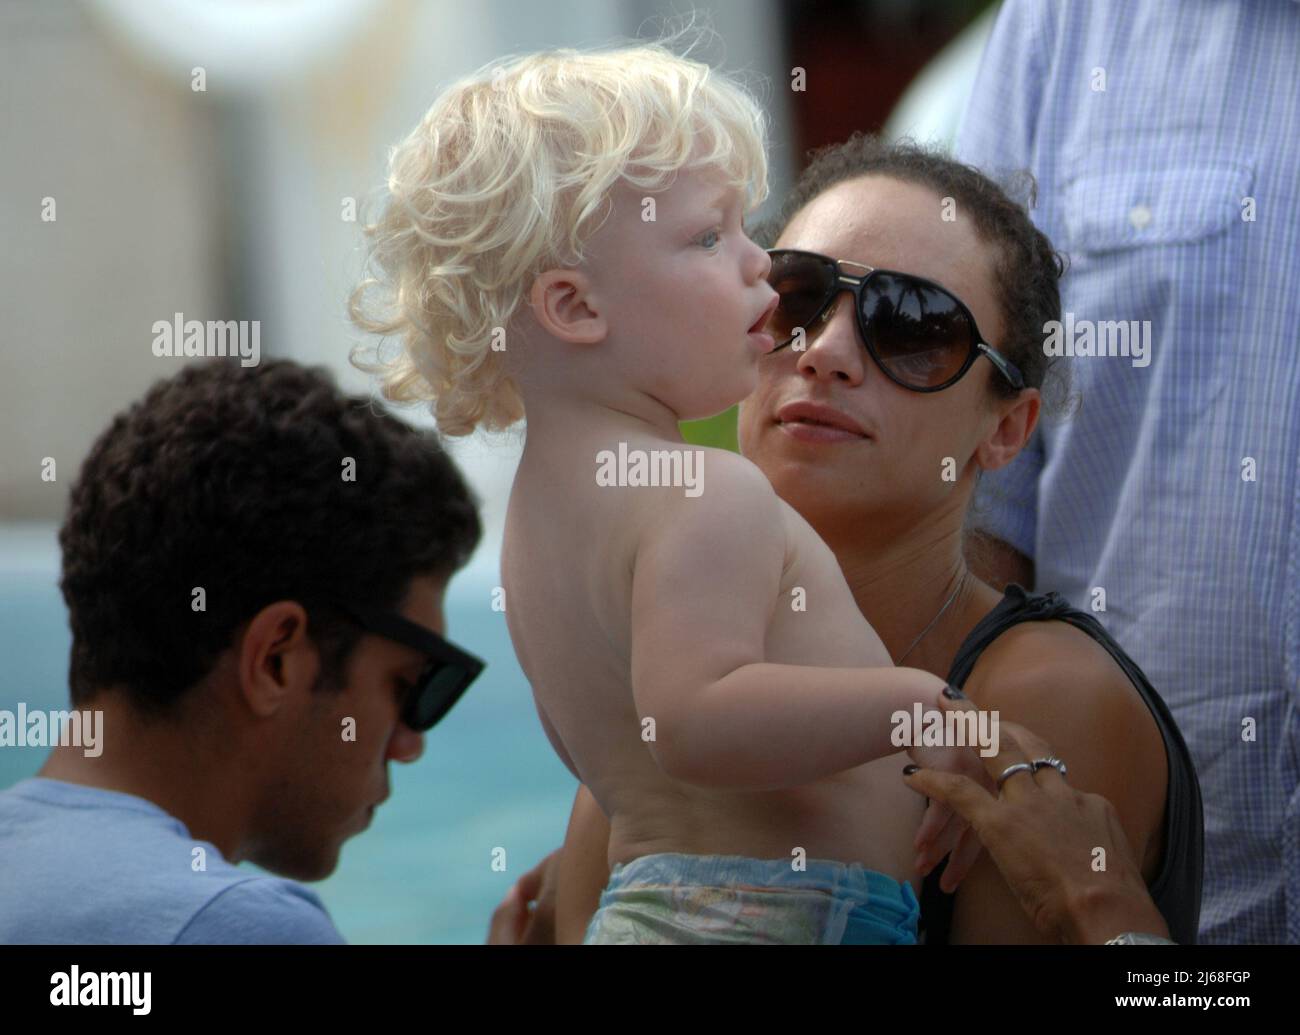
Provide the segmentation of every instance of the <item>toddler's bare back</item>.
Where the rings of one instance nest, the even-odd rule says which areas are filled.
[[[826,667],[883,667],[892,664],[882,642],[860,613],[832,552],[803,518],[776,495],[757,468],[734,453],[624,436],[622,448],[593,437],[558,454],[526,450],[510,498],[502,560],[508,626],[546,732],[566,764],[589,789],[611,820],[610,865],[657,852],[734,855],[768,859],[821,858],[857,862],[901,880],[913,878],[911,845],[924,802],[901,782],[904,754],[892,755],[809,783],[777,789],[742,790],[692,783],[669,776],[655,759],[656,717],[638,710],[633,674],[687,651],[708,654],[708,641],[657,643],[633,627],[635,580],[651,578],[670,529],[692,519],[689,509],[708,493],[710,514],[735,514],[736,534],[754,547],[753,565],[770,574],[770,600],[735,599],[735,623],[764,620],[762,661]],[[655,450],[695,450],[699,485],[638,485],[632,465]],[[742,516],[758,499],[778,527],[766,536],[745,532]],[[673,591],[684,601],[692,591],[690,580],[718,579],[705,562]],[[598,454],[613,452],[613,464],[598,481]],[[608,484],[611,470],[632,484]],[[733,619],[719,614],[723,629]]]

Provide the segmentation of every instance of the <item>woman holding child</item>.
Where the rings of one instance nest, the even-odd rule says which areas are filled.
[[[1038,329],[1059,316],[1058,259],[1025,212],[981,173],[923,149],[859,136],[818,154],[787,199],[777,220],[754,235],[775,249],[770,280],[792,313],[774,320],[778,334],[806,322],[805,349],[779,348],[761,361],[760,388],[740,407],[740,449],[831,546],[865,617],[882,637],[896,663],[926,669],[961,687],[976,705],[1039,734],[1067,766],[1070,786],[1108,798],[1174,941],[1193,943],[1199,914],[1202,829],[1199,789],[1186,747],[1166,708],[1138,668],[1092,619],[1052,595],[1030,595],[1014,584],[1001,594],[967,567],[963,532],[978,473],[1010,462],[1032,432],[1049,372]],[[926,943],[1034,943],[1052,940],[1026,916],[991,857],[985,854],[952,896],[941,887],[939,859],[918,858]],[[590,796],[580,788],[558,870],[557,941],[580,941],[609,873],[603,855],[609,826]],[[967,307],[983,339],[966,340],[964,330],[913,328],[922,340],[904,341],[909,328],[888,313],[889,293],[868,283],[862,308],[846,286],[829,298],[828,259],[841,259],[840,274],[860,279],[868,268],[905,272],[943,286]],[[996,363],[966,359],[982,340],[1018,370],[1023,388]],[[1016,574],[999,556],[975,559],[1000,585]],[[1057,774],[1016,773],[1006,779],[1044,783]],[[1078,863],[1082,882],[1092,856]]]

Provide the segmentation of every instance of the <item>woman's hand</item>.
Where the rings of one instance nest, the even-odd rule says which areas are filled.
[[[1032,773],[1020,771],[1007,778],[997,798],[967,776],[923,768],[903,777],[913,789],[951,808],[971,825],[962,842],[977,834],[1033,924],[1046,935],[1076,944],[1099,943],[1126,930],[1168,936],[1168,928],[1148,893],[1138,863],[1125,836],[1114,808],[1106,798],[1074,790],[1056,768],[1044,765]],[[1000,722],[1000,753],[983,760],[988,776],[995,780],[1008,766],[1051,756],[1051,747],[1035,734],[1013,723]],[[974,710],[973,703],[944,699],[944,710]],[[943,890],[952,890],[946,872]]]
[[[968,821],[945,802],[931,797],[915,836],[914,846],[918,854],[916,862],[918,872],[925,873],[932,867],[924,865],[928,859],[940,860],[946,855],[951,855],[943,878],[948,890],[957,887],[976,862],[983,848],[978,838],[967,835],[970,829]],[[994,791],[995,783],[987,773],[976,750],[971,747],[912,746],[907,753],[917,765],[929,771],[963,776]]]

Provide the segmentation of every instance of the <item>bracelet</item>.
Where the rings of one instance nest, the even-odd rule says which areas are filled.
[[[1169,939],[1145,933],[1131,932],[1125,932],[1103,943],[1107,945],[1173,945],[1177,943]]]

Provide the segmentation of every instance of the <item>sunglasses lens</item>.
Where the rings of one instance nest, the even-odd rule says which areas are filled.
[[[881,364],[899,381],[918,388],[935,387],[953,379],[967,360],[975,335],[974,327],[957,299],[946,291],[905,276],[878,272],[867,284],[862,296],[863,317]]]
[[[413,730],[424,731],[430,728],[446,715],[473,679],[460,665],[439,662],[423,678],[410,703],[407,723]]]
[[[773,336],[778,347],[790,343],[797,328],[803,328],[807,337],[811,337],[810,325],[816,318],[825,301],[834,278],[834,269],[829,263],[814,256],[779,252],[773,255],[768,281],[780,297],[777,307],[765,328]]]

